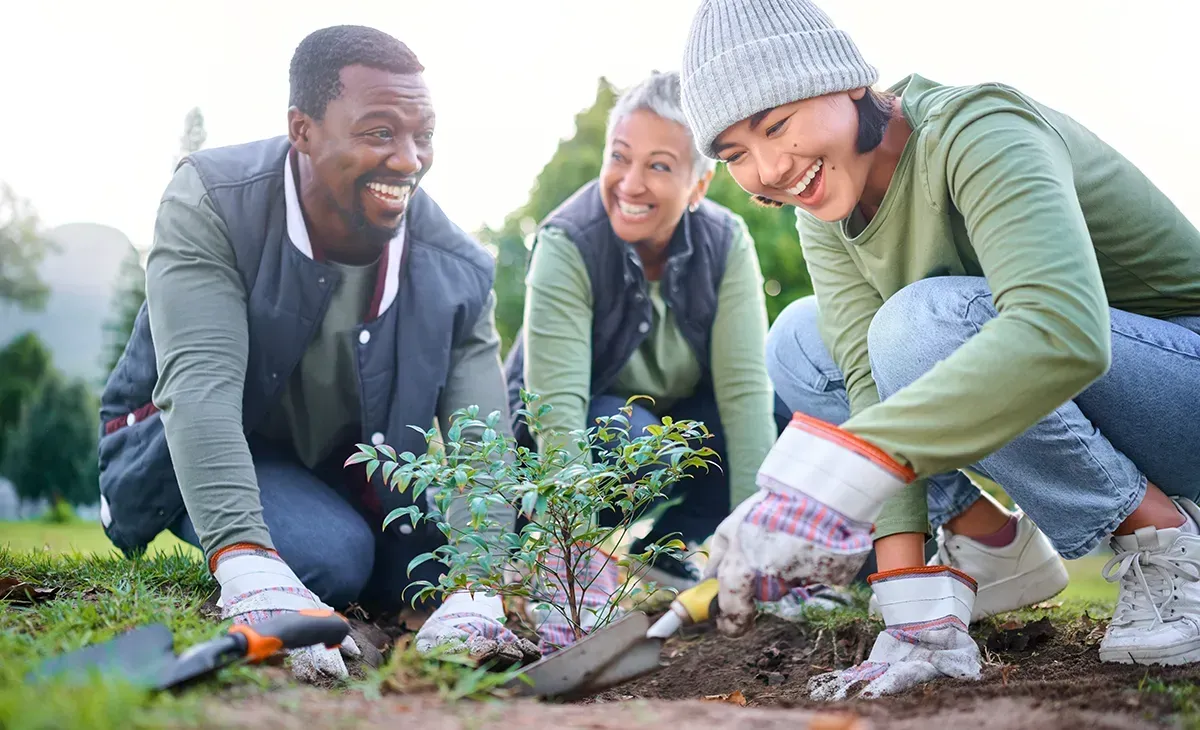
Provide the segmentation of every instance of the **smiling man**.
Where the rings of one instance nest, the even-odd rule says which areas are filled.
[[[291,64],[286,136],[198,152],[181,162],[160,203],[147,270],[147,298],[123,357],[108,381],[100,407],[104,431],[100,444],[102,523],[115,545],[133,554],[166,529],[202,549],[221,590],[222,617],[250,623],[284,611],[357,603],[391,611],[403,607],[412,580],[435,580],[441,565],[429,561],[408,574],[409,560],[441,543],[441,531],[399,519],[382,531],[385,514],[412,501],[361,470],[341,466],[357,443],[389,444],[399,451],[424,452],[424,438],[409,426],[426,427],[469,405],[508,414],[493,314],[493,257],[452,223],[419,185],[433,162],[434,111],[419,61],[403,43],[370,27],[342,26],[318,30],[299,43]],[[455,595],[442,604],[418,637],[418,647],[461,641],[480,659],[496,655],[518,662],[537,657],[537,649],[502,628],[500,600]],[[346,677],[343,655],[358,653],[351,639],[339,651],[313,647],[293,653],[291,665],[300,678]],[[516,517],[497,512],[499,525]]]

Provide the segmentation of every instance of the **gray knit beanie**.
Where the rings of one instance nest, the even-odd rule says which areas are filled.
[[[715,157],[711,147],[717,136],[730,126],[761,111],[808,98],[870,86],[878,80],[878,70],[866,63],[848,34],[834,27],[827,15],[808,0],[703,0],[692,22],[686,45],[681,75],[682,104],[698,148],[708,157]]]

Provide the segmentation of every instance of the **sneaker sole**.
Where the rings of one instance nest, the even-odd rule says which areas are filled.
[[[1100,661],[1107,663],[1115,663],[1145,665],[1166,665],[1170,666],[1188,664],[1200,662],[1200,638],[1188,642],[1159,650],[1139,649],[1115,649],[1106,650],[1102,644],[1099,651]]]
[[[1061,593],[1069,583],[1069,576],[1062,560],[1056,555],[1033,570],[1017,576],[1012,576],[980,588],[976,598],[973,616],[974,620],[1022,608],[1045,601]],[[1020,589],[1016,589],[1016,583],[1021,583]]]

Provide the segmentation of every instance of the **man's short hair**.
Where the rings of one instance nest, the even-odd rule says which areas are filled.
[[[415,55],[404,43],[388,34],[370,27],[351,25],[340,25],[320,29],[305,37],[296,48],[290,64],[290,105],[318,121],[323,119],[328,103],[339,97],[342,91],[340,71],[347,66],[359,65],[400,74],[416,74],[425,70]]]

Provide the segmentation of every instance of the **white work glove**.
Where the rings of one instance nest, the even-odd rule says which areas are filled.
[[[780,588],[815,583],[849,585],[871,551],[873,523],[885,501],[914,479],[916,475],[877,448],[831,424],[797,413],[766,457],[757,474],[758,492],[740,504],[718,527],[712,539],[705,576],[719,578],[719,631],[737,637],[752,628],[756,611],[755,600],[777,600]]]
[[[976,582],[962,572],[946,566],[934,566],[872,574],[867,580],[879,601],[886,628],[878,637],[867,661],[854,667],[812,677],[807,684],[813,700],[840,701],[852,697],[866,698],[898,693],[917,685],[943,677],[978,680],[981,675],[981,661],[978,646],[967,630],[976,594]]]
[[[575,633],[566,617],[571,615],[569,607],[565,562],[560,554],[552,550],[545,559],[547,580],[534,588],[536,598],[527,603],[526,616],[541,637],[541,651],[544,656],[576,642]],[[579,610],[581,628],[585,634],[594,629],[598,620],[605,618],[611,622],[622,614],[619,608],[610,604],[620,587],[618,560],[597,547],[579,546],[588,553],[585,557],[572,556],[572,562],[578,566],[575,589],[575,600]]]
[[[501,597],[477,592],[473,596],[465,591],[450,594],[418,631],[415,642],[418,651],[427,654],[442,646],[451,652],[462,652],[478,664],[493,660],[498,668],[524,665],[542,657],[538,647],[528,640],[518,637],[503,624],[505,614]]]
[[[233,618],[234,623],[255,624],[284,612],[311,609],[334,610],[309,591],[276,552],[256,545],[235,545],[216,554],[214,576],[222,588],[218,602],[223,619]],[[319,644],[288,651],[292,673],[300,680],[313,683],[323,680],[348,678],[348,672],[341,654],[354,658],[361,657],[361,651],[348,634],[338,649],[329,649]]]

